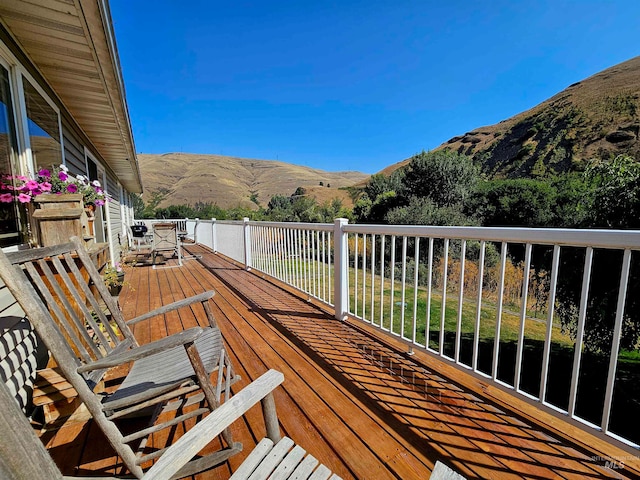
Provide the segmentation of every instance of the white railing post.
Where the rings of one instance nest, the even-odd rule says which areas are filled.
[[[249,220],[248,216],[243,218],[244,246],[244,256],[245,270],[251,270],[251,242],[249,224]]]
[[[193,238],[194,244],[197,244],[197,234],[199,222],[199,218],[195,218],[195,222],[194,229]]]
[[[335,257],[334,266],[334,294],[335,318],[343,321],[348,311],[348,234],[343,231],[343,227],[348,224],[348,220],[344,218],[339,218],[334,220],[334,253]]]
[[[211,218],[212,226],[212,243],[211,247],[212,247],[214,253],[217,253],[217,223],[216,218]]]

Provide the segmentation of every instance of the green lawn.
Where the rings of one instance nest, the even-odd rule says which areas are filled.
[[[404,337],[413,339],[413,318],[415,309],[416,325],[416,341],[424,345],[427,314],[427,288],[419,286],[417,290],[417,301],[414,308],[415,288],[411,285],[406,287],[404,305]],[[373,318],[371,310],[371,275],[369,271],[366,276],[366,293],[365,318],[380,326],[380,312],[382,308],[382,327],[389,329],[391,322],[391,282],[389,278],[384,278],[384,304],[380,306],[380,285],[381,279],[379,275],[374,275],[373,310]],[[517,341],[520,327],[520,319],[519,306],[509,305],[504,307],[501,317],[500,340],[505,342]],[[494,340],[496,331],[497,307],[495,302],[483,299],[480,314],[479,340]],[[477,315],[477,298],[464,297],[462,302],[461,329],[462,335],[474,335]],[[448,291],[445,300],[445,311],[444,322],[445,332],[455,332],[457,328],[459,305],[459,292]],[[432,289],[431,298],[429,328],[430,332],[439,331],[442,314],[442,291]],[[363,315],[363,285],[362,272],[358,271],[358,302],[356,306],[355,289],[355,272],[350,268],[350,308],[358,317]],[[525,325],[525,338],[538,341],[544,341],[546,336],[546,319],[536,319],[528,316]],[[391,329],[396,335],[401,333],[402,303],[402,292],[400,282],[397,278],[394,285],[393,308],[393,325]],[[555,321],[552,331],[552,342],[569,347],[573,347],[573,341],[561,331]],[[430,346],[434,348],[433,337]]]

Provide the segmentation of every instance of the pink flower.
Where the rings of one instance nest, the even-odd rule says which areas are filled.
[[[50,178],[51,174],[49,170],[45,169],[41,169],[38,173],[39,176],[47,178]]]
[[[74,184],[69,184],[68,186],[67,184],[66,190],[70,193],[76,193],[78,189],[76,185]]]
[[[102,206],[106,203],[103,200],[99,199],[98,198],[95,202],[95,205],[98,206]]]
[[[9,203],[13,202],[13,195],[9,193],[3,193],[5,194],[0,194],[0,202],[3,203]]]
[[[52,188],[52,184],[48,182],[44,182],[40,184],[40,190],[44,192],[50,192]]]
[[[63,172],[65,171],[60,171],[58,175],[59,180],[65,182],[63,181],[67,181],[68,177],[67,173]]]
[[[24,186],[29,190],[31,191],[35,190],[39,188],[39,185],[37,181],[33,180],[30,180],[26,182]]]
[[[20,193],[17,198],[18,198],[18,201],[22,203],[29,203],[31,200],[31,196],[25,193]]]

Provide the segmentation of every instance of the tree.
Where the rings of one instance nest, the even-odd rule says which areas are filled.
[[[424,198],[412,197],[407,206],[396,207],[390,210],[385,217],[386,223],[392,224],[405,225],[467,225],[470,223],[468,218],[456,206],[447,206],[441,207],[437,205],[430,198]]]
[[[134,213],[134,218],[138,219],[145,218],[144,215],[145,204],[140,195],[133,193],[131,196],[131,200]]]
[[[609,162],[591,162],[584,174],[592,193],[586,197],[584,225],[590,228],[613,228],[617,229],[640,228],[640,165],[632,157],[622,155]],[[588,350],[605,354],[609,352],[612,342],[622,262],[622,252],[596,248],[594,255],[588,304],[588,319],[585,332],[585,345]],[[558,311],[562,327],[575,337],[579,304],[584,251],[569,251],[561,257],[561,267],[565,272],[558,285]],[[640,338],[640,297],[628,295],[622,324],[621,349],[636,349]],[[633,254],[627,291],[633,292],[640,290],[640,260]]]
[[[506,179],[482,182],[467,202],[466,209],[469,213],[473,213],[482,219],[482,224],[486,226],[506,226],[539,227],[550,225],[553,221],[553,207],[556,201],[556,191],[548,182],[528,179]]]
[[[479,179],[479,167],[475,165],[470,157],[447,150],[442,150],[433,152],[422,152],[412,157],[405,171],[403,182],[407,197],[427,197],[440,207],[451,206],[462,203],[473,191]]]
[[[160,219],[192,218],[195,217],[193,209],[187,205],[171,205],[164,208],[155,208],[154,214],[155,218]]]
[[[640,163],[628,155],[620,155],[610,162],[592,162],[585,171],[585,175],[593,190],[592,204],[588,207],[590,214],[587,219],[588,227],[601,228],[640,228]]]
[[[403,175],[402,170],[397,170],[389,176],[378,174],[373,175],[365,187],[361,196],[355,203],[353,214],[358,222],[381,223],[385,221],[386,214],[392,209],[405,203],[405,198],[398,194],[404,190],[402,182]]]
[[[589,186],[589,182],[582,172],[569,172],[564,174],[556,175],[550,179],[550,184],[556,190],[555,201],[555,205],[552,206],[553,212],[553,218],[551,226],[557,227],[574,228],[579,228],[585,226],[585,220],[589,212],[589,208],[592,203],[592,190]]]
[[[291,199],[292,198],[280,195],[276,195],[271,198],[268,204],[267,209],[265,213],[268,218],[273,221],[290,221],[292,214],[292,210]]]
[[[372,175],[364,189],[363,193],[369,197],[374,202],[378,196],[390,192],[400,192],[402,189],[402,176],[397,169],[397,171],[388,176],[383,174],[376,174]]]
[[[149,201],[145,202],[145,206],[142,217],[145,218],[155,218],[155,211],[158,206],[168,195],[170,193],[168,189],[165,188],[161,188],[156,191],[151,191]]]

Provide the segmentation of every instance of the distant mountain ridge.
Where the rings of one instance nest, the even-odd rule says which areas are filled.
[[[447,148],[470,156],[480,163],[484,172],[491,177],[528,177],[583,168],[587,161],[593,158],[605,159],[620,154],[628,154],[640,160],[640,55],[600,72],[584,80],[573,84],[551,98],[528,110],[494,125],[482,127],[453,138],[439,146],[436,150]],[[409,158],[384,169],[381,173],[388,174],[408,163]]]
[[[290,164],[284,162],[213,155],[178,153],[165,154],[139,154],[138,157],[145,194],[142,198],[147,198],[150,193],[164,189],[168,194],[160,206],[177,205],[184,204],[193,206],[198,202],[217,204],[220,208],[229,208],[239,206],[258,208],[253,199],[263,206],[267,205],[272,196],[277,195],[291,196],[299,186],[305,188],[308,195],[315,197],[321,203],[339,197],[346,206],[351,201],[347,192],[338,188],[350,186],[367,179],[370,175],[359,172],[329,172],[308,167]]]

